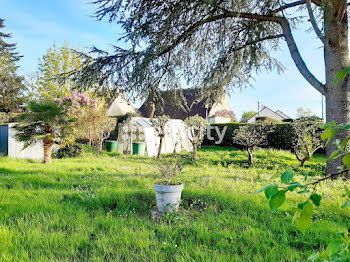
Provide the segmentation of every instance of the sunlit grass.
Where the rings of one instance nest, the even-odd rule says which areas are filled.
[[[343,181],[330,181],[324,184],[319,192],[323,195],[322,206],[316,210],[314,225],[303,235],[291,223],[293,213],[289,210],[304,196],[296,196],[292,194],[280,211],[273,213],[268,209],[268,204],[263,195],[253,194],[257,189],[269,183],[268,179],[273,173],[282,171],[285,165],[297,168],[300,176],[303,172],[291,153],[283,151],[261,150],[255,153],[258,164],[249,168],[242,162],[246,154],[242,151],[207,148],[199,152],[199,159],[197,163],[186,162],[185,171],[179,178],[185,183],[181,207],[187,211],[178,215],[167,216],[160,224],[153,221],[149,210],[156,205],[153,184],[158,178],[153,167],[157,161],[146,157],[118,156],[114,157],[103,155],[99,157],[88,155],[80,158],[55,160],[49,166],[33,161],[0,158],[0,261],[103,261],[107,260],[124,261],[304,261],[308,255],[324,247],[337,232],[346,229],[349,224],[350,210],[340,209]],[[317,157],[309,164],[324,167],[324,157]],[[182,160],[186,159],[187,155],[182,153]],[[307,165],[306,170],[312,169]]]

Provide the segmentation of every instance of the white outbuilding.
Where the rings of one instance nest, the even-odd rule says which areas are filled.
[[[0,125],[0,155],[6,156],[14,158],[35,159],[43,159],[44,155],[43,148],[43,142],[38,142],[24,149],[24,143],[20,142],[15,139],[15,135],[17,131],[12,127],[16,124],[12,123],[10,124],[4,124]]]
[[[132,153],[132,143],[138,142],[142,142],[146,144],[146,155],[150,157],[156,156],[158,151],[159,145],[159,137],[158,137],[155,129],[152,125],[152,123],[149,118],[134,117],[131,118],[120,127],[118,136],[118,140],[119,148],[120,152],[127,152]],[[178,153],[185,151],[191,151],[192,147],[188,139],[188,134],[186,126],[183,120],[175,119],[170,119],[166,125],[161,154],[174,153],[174,149]]]

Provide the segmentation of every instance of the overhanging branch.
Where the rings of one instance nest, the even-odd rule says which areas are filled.
[[[306,65],[302,57],[301,56],[293,36],[291,30],[289,22],[285,18],[278,16],[268,15],[264,15],[248,13],[235,12],[220,8],[224,12],[232,17],[251,19],[261,21],[265,21],[274,22],[280,24],[292,58],[299,71],[306,80],[318,91],[325,96],[325,87],[310,71]]]
[[[318,37],[322,42],[325,46],[326,45],[326,41],[324,36],[322,32],[321,31],[318,26],[314,15],[313,12],[311,4],[311,0],[306,0],[306,4],[308,12],[310,18],[309,22],[310,21],[315,32]]]
[[[287,4],[286,4],[276,9],[271,12],[273,14],[281,12],[287,9],[291,8],[305,4],[306,4],[306,0],[301,0],[299,1],[294,2]],[[311,0],[311,2],[318,6],[320,6],[322,5],[321,1],[317,0]]]
[[[281,17],[280,24],[281,26],[292,58],[296,66],[299,71],[308,82],[318,91],[322,94],[325,95],[325,87],[309,70],[301,56],[293,36],[291,30],[289,23],[286,19],[282,18]]]

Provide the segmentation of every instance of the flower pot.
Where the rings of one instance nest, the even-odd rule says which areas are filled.
[[[178,210],[179,205],[181,197],[181,193],[183,189],[183,184],[177,185],[160,185],[154,184],[154,188],[156,195],[158,211],[161,212],[170,213]]]
[[[117,152],[118,146],[118,142],[113,140],[107,140],[106,143],[106,148],[107,152]]]
[[[141,142],[135,142],[133,143],[132,144],[133,150],[133,154],[135,155],[139,155],[143,156],[145,154],[145,150],[146,144]]]

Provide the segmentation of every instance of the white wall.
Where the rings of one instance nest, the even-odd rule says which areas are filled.
[[[43,144],[42,142],[38,142],[30,146],[23,150],[24,144],[23,142],[19,142],[15,139],[14,135],[16,134],[16,130],[12,127],[16,124],[9,124],[8,132],[8,157],[18,158],[31,159],[43,159],[44,155],[43,148]]]
[[[232,122],[231,121],[231,118],[229,117],[209,117],[208,119],[208,123],[213,124],[228,123]]]

